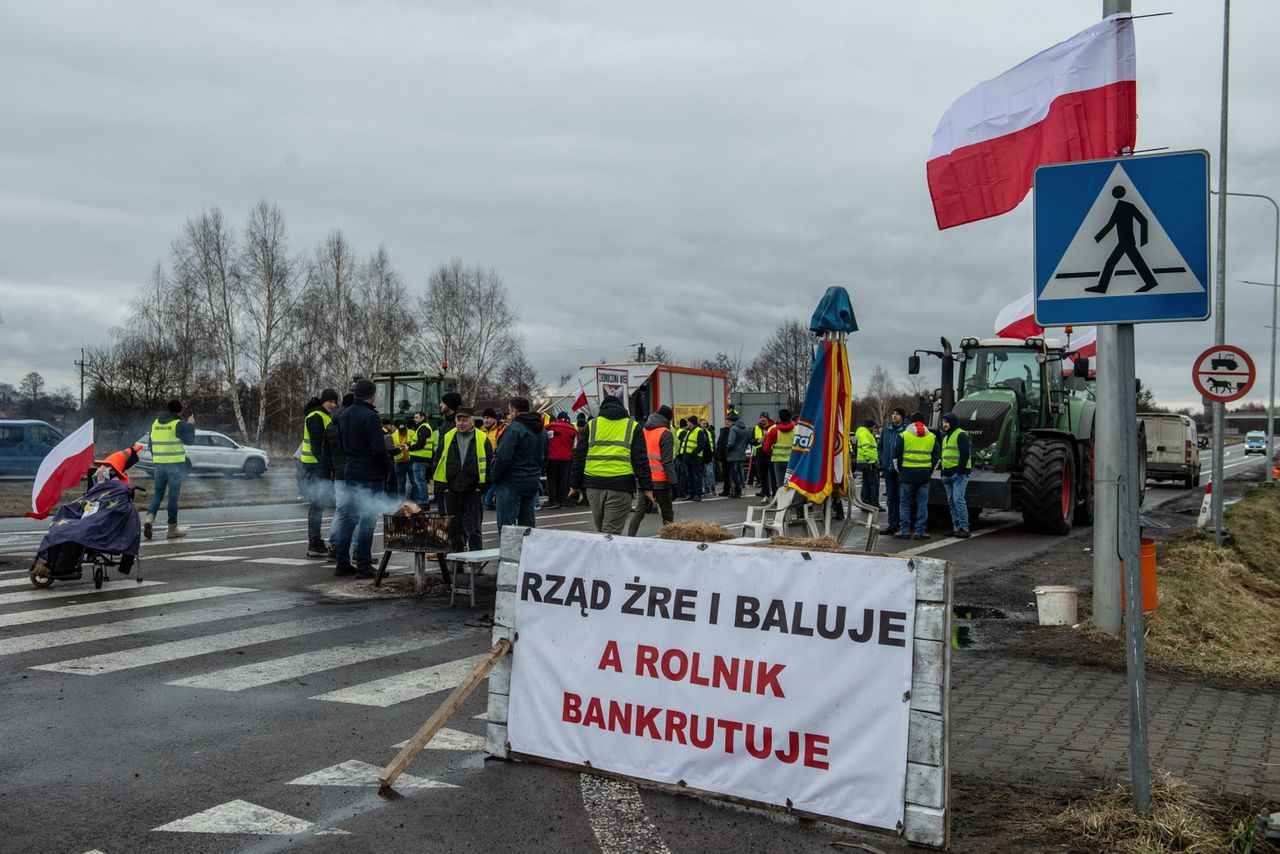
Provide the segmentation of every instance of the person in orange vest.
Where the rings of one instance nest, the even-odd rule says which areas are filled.
[[[661,514],[661,525],[673,522],[673,491],[678,484],[678,477],[675,460],[675,443],[671,429],[672,409],[664,404],[648,417],[643,428],[650,474],[653,482],[652,501],[642,493],[638,498],[629,520],[627,535],[635,537],[641,522],[652,506],[657,505]]]

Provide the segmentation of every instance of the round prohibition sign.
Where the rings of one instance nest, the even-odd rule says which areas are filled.
[[[1231,345],[1209,347],[1197,357],[1193,365],[1192,374],[1193,383],[1204,398],[1223,403],[1233,402],[1245,396],[1252,388],[1256,379],[1256,369],[1252,358],[1241,348]]]

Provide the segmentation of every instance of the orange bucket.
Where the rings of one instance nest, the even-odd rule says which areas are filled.
[[[1140,543],[1140,555],[1142,582],[1142,596],[1143,612],[1149,612],[1156,610],[1158,604],[1156,570],[1156,544],[1154,540],[1149,538],[1141,538]],[[1123,611],[1125,600],[1125,586],[1123,582],[1124,563],[1121,561],[1122,576],[1121,599]]]

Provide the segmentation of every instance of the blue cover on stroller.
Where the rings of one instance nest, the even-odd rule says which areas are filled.
[[[104,553],[136,556],[139,552],[141,540],[141,525],[137,511],[133,503],[131,486],[119,480],[109,480],[91,487],[81,498],[63,505],[57,513],[39,548],[39,554],[45,557],[51,548],[69,542]]]

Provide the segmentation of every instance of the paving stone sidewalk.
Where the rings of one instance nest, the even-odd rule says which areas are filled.
[[[1103,777],[1128,781],[1128,704],[1125,675],[1102,668],[1049,664],[984,651],[958,650],[952,654],[952,766],[954,773],[979,775],[996,780],[1040,780],[1052,775],[1062,780]],[[1209,687],[1194,682],[1148,676],[1150,756],[1153,769],[1161,769],[1210,789],[1280,800],[1280,693],[1251,694]]]

